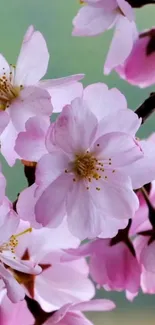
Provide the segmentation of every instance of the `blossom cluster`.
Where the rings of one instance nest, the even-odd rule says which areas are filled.
[[[111,300],[95,298],[96,288],[103,288],[107,291],[124,291],[128,300],[133,301],[140,291],[151,294],[155,294],[155,133],[147,139],[140,140],[136,135],[142,124],[153,109],[148,104],[155,106],[153,93],[136,112],[129,108],[124,95],[116,88],[109,89],[107,85],[100,82],[84,87],[82,83],[83,73],[56,79],[42,80],[47,71],[49,59],[49,53],[43,34],[30,26],[25,34],[16,65],[9,65],[4,56],[0,53],[0,135],[1,153],[11,167],[19,160],[23,166],[28,185],[18,196],[15,202],[11,202],[6,195],[7,181],[0,167],[0,325],[9,325],[58,324],[63,325],[91,325],[90,321],[84,316],[83,311],[107,311],[115,308],[115,303]],[[155,29],[138,34],[134,18],[134,8],[142,6],[135,0],[85,0],[73,21],[73,36],[93,36],[115,26],[114,35],[103,71],[108,74],[113,68],[127,81],[140,87],[145,87],[155,82],[155,74],[153,69],[155,44]],[[51,122],[52,112],[60,113],[55,121]],[[155,1],[142,1],[144,5]]]

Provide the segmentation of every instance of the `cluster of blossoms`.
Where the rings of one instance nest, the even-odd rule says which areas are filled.
[[[4,57],[0,53],[0,135],[1,153],[11,167],[20,159],[29,185],[18,196],[16,202],[10,202],[5,193],[6,180],[0,168],[0,325],[7,325],[55,325],[91,325],[90,321],[84,316],[83,311],[107,311],[115,308],[114,302],[106,299],[95,299],[96,287],[109,291],[124,291],[128,300],[132,301],[142,289],[143,293],[155,294],[155,134],[145,140],[141,140],[135,136],[142,124],[155,107],[154,93],[153,93],[135,113],[129,109],[124,95],[116,88],[110,89],[103,83],[92,84],[84,88],[81,81],[84,75],[79,74],[53,80],[41,80],[47,71],[49,55],[46,43],[42,34],[30,26],[25,34],[16,66],[8,64]],[[142,1],[140,5],[138,0],[85,0],[73,22],[73,36],[93,36],[115,26],[115,32],[106,61],[104,70],[107,74],[114,68],[125,80],[142,87],[155,83],[155,74],[153,69],[155,44],[155,29],[138,34],[134,20],[134,7],[138,7],[155,1]],[[55,122],[51,122],[52,112],[60,113]]]

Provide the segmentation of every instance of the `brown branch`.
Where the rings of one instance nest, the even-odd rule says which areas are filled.
[[[48,318],[52,316],[54,312],[46,313],[48,312],[43,311],[38,302],[32,299],[27,296],[25,296],[25,301],[26,299],[27,306],[30,311],[35,319],[35,321],[34,325],[41,325],[46,321],[47,321]]]
[[[155,4],[155,0],[125,0],[134,8],[139,8],[145,5],[151,4]]]
[[[138,117],[142,118],[142,123],[144,123],[149,116],[155,111],[155,92],[151,93],[150,95],[139,108],[137,108],[135,112],[138,116]]]

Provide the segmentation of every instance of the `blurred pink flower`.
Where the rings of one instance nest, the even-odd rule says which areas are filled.
[[[154,67],[155,63],[155,28],[150,29],[152,30],[145,31],[137,36],[134,41],[134,45],[132,50],[129,54],[124,63],[116,67],[116,70],[121,77],[130,83],[134,85],[136,85],[142,88],[144,88],[152,85],[155,84],[155,71]]]
[[[125,291],[126,295],[129,300],[133,300],[138,293],[140,285],[140,274],[141,270],[133,249],[131,251],[125,241],[121,241],[114,244],[112,243],[113,239],[96,239],[96,240],[85,244],[76,249],[72,249],[66,250],[66,253],[72,255],[70,256],[68,255],[64,256],[64,260],[71,260],[83,256],[89,256],[89,262],[90,274],[93,280],[98,284],[108,291]]]
[[[104,68],[104,73],[109,74],[112,69],[125,61],[132,49],[133,44],[135,37],[137,34],[136,26],[134,22],[134,12],[132,8],[128,2],[124,0],[86,0],[76,16],[73,20],[73,36],[94,36],[102,33],[107,30],[115,26],[115,30],[114,35],[107,57]]]

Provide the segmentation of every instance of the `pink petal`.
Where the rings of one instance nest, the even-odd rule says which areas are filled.
[[[137,189],[150,182],[154,179],[155,179],[155,167],[154,163],[155,157],[155,149],[154,144],[155,143],[150,140],[146,141],[140,141],[139,143],[143,151],[143,157],[140,159],[132,163],[128,166],[124,166],[122,170],[131,177],[134,190],[135,189]]]
[[[39,161],[37,165],[36,172],[36,184],[39,185],[44,186],[42,187],[47,188],[51,183],[53,181],[63,172],[65,172],[65,169],[68,167],[69,159],[63,152],[59,151],[54,151],[50,154],[47,154],[42,157]]]
[[[3,132],[0,136],[1,148],[1,152],[4,157],[9,165],[12,167],[15,163],[16,159],[19,158],[18,154],[14,151],[15,143],[18,133],[11,121],[9,123]],[[8,140],[9,138],[9,142]]]
[[[113,68],[117,67],[118,65],[123,64],[129,55],[132,49],[134,42],[134,41],[137,36],[137,32],[135,23],[133,21],[131,22],[125,17],[121,14],[120,17],[117,23],[116,28],[112,42],[107,56],[104,68],[104,72],[105,74],[109,74]],[[121,47],[121,52],[120,50]]]
[[[17,211],[20,216],[21,219],[29,222],[32,227],[36,228],[40,228],[41,226],[40,224],[36,222],[35,217],[34,209],[37,199],[37,197],[35,197],[35,194],[37,186],[38,185],[34,184],[33,185],[27,188],[21,192],[18,198],[17,204],[16,209],[17,207]]]
[[[19,97],[16,98],[16,99],[11,105],[8,110],[13,124],[18,131],[23,131],[25,128],[25,124],[27,120],[31,117],[36,115],[41,116],[50,116],[52,113],[52,107],[51,103],[50,96],[46,90],[37,87],[31,86],[32,87],[27,87],[22,90]]]
[[[69,190],[73,183],[72,176],[64,173],[54,180],[45,190],[38,200],[36,204],[35,209],[36,221],[40,223],[44,226],[57,227],[62,221],[65,214],[65,204],[66,196]]]
[[[23,300],[25,295],[24,290],[21,285],[17,282],[8,270],[1,264],[0,265],[0,275],[2,278],[6,286],[8,298],[13,302],[15,303],[21,300]]]
[[[3,201],[5,196],[6,184],[6,180],[3,174],[0,172],[0,204],[3,204]]]
[[[16,68],[15,80],[15,84],[27,86],[36,84],[45,74],[47,70],[49,58],[49,55],[47,47],[46,42],[42,34],[38,31],[34,31],[34,30],[31,25],[27,31],[23,41],[19,56],[17,61]]]
[[[37,117],[32,117],[27,121],[25,126],[26,130],[25,132],[20,132],[17,138],[15,147],[15,151],[19,154],[21,158],[29,161],[33,161],[37,162],[43,155],[47,153],[47,150],[45,144],[45,136],[47,131],[50,124],[50,120],[49,118]]]
[[[155,258],[154,254],[155,246],[155,242],[152,243],[148,245],[147,243],[146,245],[142,251],[141,258],[140,256],[140,261],[143,265],[144,267],[147,271],[155,273]]]
[[[72,325],[70,324],[79,325],[93,325],[93,323],[86,318],[82,313],[78,312],[69,312],[61,319],[63,320],[60,320],[59,324]],[[59,311],[58,311],[47,320],[44,324],[45,325],[49,325],[55,323],[53,324],[58,324],[57,318],[59,320],[61,316],[61,309],[59,314]],[[57,312],[58,314],[58,318],[57,317]],[[56,322],[55,320],[56,317]]]
[[[123,229],[127,227],[128,223],[128,219],[122,220],[123,219],[118,220],[120,219],[110,218],[108,215],[107,219],[105,216],[104,228],[98,237],[101,238],[112,238],[117,235],[118,231],[121,229]]]
[[[148,36],[143,37],[142,38],[141,33],[135,40],[134,46],[129,56],[122,66],[118,66],[116,70],[122,78],[127,80],[130,84],[136,85],[142,88],[147,87],[155,83],[155,78],[154,69],[152,68],[154,65],[155,59],[155,55],[153,51],[150,55],[147,55],[147,47],[151,38]]]
[[[13,269],[23,273],[36,275],[40,274],[42,270],[40,266],[35,264],[34,262],[30,261],[24,261],[20,260],[16,255],[14,259],[14,256],[12,254],[8,254],[4,252],[5,253],[0,253],[0,255],[1,261],[5,264],[9,266]]]
[[[0,245],[1,245],[9,240],[12,235],[15,234],[16,231],[19,224],[19,216],[11,209],[9,213],[7,213],[4,217],[4,219],[2,215],[3,220],[3,224],[0,225]]]
[[[76,184],[75,182],[72,190],[69,194],[67,200],[67,206],[68,224],[69,230],[76,236],[80,239],[82,240],[88,238],[94,238],[100,234],[104,226],[104,220],[102,212],[97,206],[96,208],[96,203],[92,198],[90,191],[86,189],[86,186],[81,182],[77,182]]]
[[[148,294],[154,294],[155,292],[155,273],[149,272],[144,269],[143,270],[141,276],[141,288],[143,292],[143,293]]]
[[[6,77],[8,77],[9,79],[10,75],[10,66],[2,54],[0,54],[0,76],[1,78],[4,74],[5,72]]]
[[[140,146],[137,144],[133,137],[125,133],[121,132],[112,132],[104,135],[99,138],[94,144],[92,149],[93,153],[95,150],[95,155],[99,160],[103,162],[104,169],[105,168],[112,169],[111,171],[117,167],[128,165],[136,161],[144,156]],[[108,160],[110,157],[111,161],[108,165]]]
[[[116,88],[108,89],[107,85],[103,83],[98,83],[87,86],[84,90],[83,98],[89,108],[96,115],[99,120],[110,114],[117,113],[118,113],[118,110],[127,108],[127,103],[125,98],[123,94],[117,89]]]
[[[82,83],[78,82],[79,81],[77,80],[82,78],[80,77],[84,75],[74,75],[76,76],[65,77],[67,78],[54,79],[41,82],[40,85],[46,89],[47,89],[50,94],[54,112],[58,112],[62,111],[63,107],[66,105],[71,103],[71,101],[77,97],[82,97],[83,87]]]
[[[55,124],[51,130],[48,135],[48,141],[54,144],[62,149],[63,151],[72,155],[76,152],[83,150],[87,150],[92,142],[94,135],[96,131],[97,124],[97,120],[94,114],[88,109],[80,98],[73,100],[71,105],[67,105],[59,116]],[[87,124],[90,127],[86,127]],[[80,138],[79,136],[80,133]]]
[[[0,324],[3,325],[10,325],[10,321],[11,321],[11,325],[16,325],[18,319],[19,324],[26,325],[30,324],[29,325],[34,323],[34,319],[27,307],[26,301],[22,301],[17,303],[16,304],[11,302],[6,295],[5,295],[1,303],[0,314]]]
[[[113,310],[115,308],[115,304],[110,300],[104,299],[94,299],[92,300],[83,302],[72,305],[70,309],[72,310],[83,311],[106,311]]]
[[[99,137],[104,134],[112,132],[122,132],[130,134],[131,136],[135,136],[135,135],[139,128],[141,124],[141,118],[138,118],[137,114],[135,114],[132,110],[128,109],[122,109],[112,114],[110,114],[105,117],[99,122],[96,138]],[[118,119],[118,115],[119,113],[119,117]],[[125,122],[128,121],[128,123]]]
[[[114,24],[117,14],[115,11],[107,12],[102,8],[97,8],[89,6],[83,6],[79,11],[77,15],[73,20],[73,26],[74,26],[73,30],[72,35],[77,36],[92,36],[97,35],[103,32],[108,29],[113,24]]]
[[[95,183],[94,186],[90,186],[90,190],[93,202],[96,206],[96,208],[100,209],[100,214],[102,214],[102,218],[104,217],[109,218],[128,219],[133,217],[135,213],[139,206],[139,202],[137,197],[135,193],[133,192],[131,183],[130,178],[125,175],[117,170],[114,174],[109,170],[105,170],[105,174],[107,177],[106,181],[102,178]],[[96,191],[96,187],[100,187],[100,191]],[[101,229],[100,234],[105,228]],[[108,220],[111,222],[111,219]]]
[[[8,113],[4,111],[0,111],[0,134],[2,134],[2,133],[7,126],[9,122],[9,117]]]
[[[134,15],[134,11],[130,4],[125,0],[117,0],[118,5],[123,13],[125,17],[126,16],[130,21],[134,20],[135,16]]]
[[[91,299],[95,293],[95,289],[93,284],[88,278],[88,277],[78,270],[76,264],[83,265],[83,259],[74,262],[62,263],[53,263],[52,267],[48,269],[36,278],[36,290],[39,296],[43,299],[51,304],[51,310],[55,310],[67,303],[75,303]],[[44,308],[47,312],[46,306]],[[42,306],[43,308],[43,303]]]

